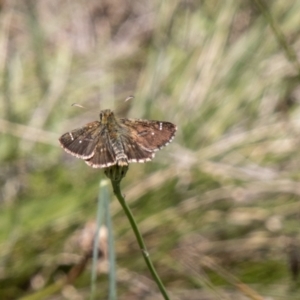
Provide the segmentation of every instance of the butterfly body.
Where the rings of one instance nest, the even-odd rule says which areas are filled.
[[[128,119],[116,118],[111,110],[104,110],[100,112],[100,121],[95,121],[87,124],[81,128],[76,129],[61,136],[59,142],[65,151],[77,157],[85,160],[87,164],[95,168],[102,168],[109,167],[113,165],[126,166],[130,163],[134,162],[138,162],[142,163],[151,160],[155,154],[154,152],[171,142],[177,129],[175,125],[169,122],[144,120],[138,119]]]

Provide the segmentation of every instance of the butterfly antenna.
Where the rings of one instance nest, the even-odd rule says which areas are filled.
[[[125,103],[126,102],[134,98],[135,97],[131,95],[129,96],[125,99]]]
[[[70,106],[77,106],[75,107],[85,108],[85,107],[77,103],[74,103]]]

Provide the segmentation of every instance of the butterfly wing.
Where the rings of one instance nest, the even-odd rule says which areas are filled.
[[[154,152],[146,148],[145,148],[140,144],[136,142],[132,136],[128,135],[124,135],[123,137],[122,135],[122,143],[124,151],[127,157],[127,159],[129,163],[136,162],[143,163],[147,161],[151,161],[154,158],[155,154]]]
[[[63,149],[67,152],[79,158],[88,159],[94,156],[96,146],[98,139],[101,135],[101,123],[97,121],[89,123],[82,127],[71,131],[64,134],[58,139]]]
[[[129,162],[141,162],[150,161],[154,156],[154,152],[159,150],[165,146],[173,140],[177,127],[173,124],[169,122],[157,121],[144,120],[136,119],[120,119],[120,123],[123,128],[123,132],[126,132],[122,136],[123,147],[126,154]]]
[[[105,134],[101,135],[97,140],[97,144],[93,156],[85,161],[88,165],[94,168],[103,168],[111,166],[116,164],[117,163],[115,154],[110,143],[106,132]]]
[[[128,128],[130,132],[133,139],[140,145],[144,148],[150,151],[157,151],[168,144],[174,139],[175,133],[177,129],[176,125],[169,122],[134,119],[120,119],[121,124]]]

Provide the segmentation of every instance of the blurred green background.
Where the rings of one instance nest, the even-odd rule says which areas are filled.
[[[279,41],[255,1],[216,1],[77,0],[69,1],[46,0],[4,1],[0,2],[0,288],[0,299],[19,299],[45,289],[63,278],[82,258],[86,231],[91,233],[96,216],[99,181],[104,178],[103,170],[93,169],[61,149],[57,140],[61,134],[97,119],[101,109],[112,108],[118,116],[172,121],[179,127],[173,143],[159,152],[153,162],[145,164],[132,164],[122,184],[123,191],[141,230],[154,264],[172,299],[180,300],[205,299],[300,299],[297,274],[300,267],[299,237],[300,189],[300,108],[299,65],[295,59],[288,59],[283,43]],[[118,202],[111,193],[111,211],[114,227],[119,299],[162,299],[148,271],[128,222]],[[300,1],[267,1],[269,13],[284,34],[285,41],[296,53],[300,51]],[[89,299],[91,264],[88,260],[81,275],[73,282],[40,298],[27,299]],[[108,285],[106,256],[98,265],[97,299],[107,299]],[[79,103],[86,108],[71,107],[71,103]],[[129,94],[136,96],[131,101],[124,101]]]

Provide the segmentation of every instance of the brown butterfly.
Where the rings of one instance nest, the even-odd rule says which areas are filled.
[[[170,122],[120,118],[116,118],[111,110],[107,109],[100,112],[100,121],[95,121],[87,124],[79,129],[75,129],[70,132],[63,134],[59,139],[60,144],[65,151],[79,158],[84,159],[87,164],[94,168],[105,168],[113,165],[126,166],[130,163],[135,162],[143,163],[151,160],[155,157],[155,152],[170,143],[174,138],[177,127]]]

